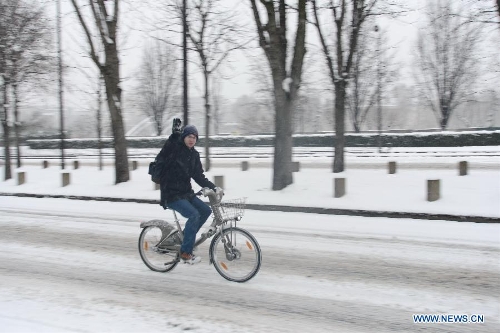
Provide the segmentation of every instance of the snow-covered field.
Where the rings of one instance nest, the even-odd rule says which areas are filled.
[[[228,198],[246,197],[249,204],[284,205],[310,207],[445,214],[472,216],[500,217],[500,147],[467,147],[463,148],[444,148],[391,150],[379,155],[375,150],[351,150],[346,157],[346,172],[335,174],[331,172],[332,159],[325,148],[312,155],[294,158],[301,163],[300,172],[294,173],[294,184],[281,191],[272,191],[272,159],[268,156],[248,157],[243,159],[229,156],[220,157],[223,152],[220,148],[214,151],[213,168],[205,174],[213,181],[215,176],[224,176],[224,187]],[[147,165],[153,158],[135,158],[139,163],[139,168],[131,172],[131,181],[114,186],[114,169],[108,159],[103,171],[98,170],[96,157],[88,157],[96,151],[85,151],[79,159],[81,168],[73,170],[73,159],[67,159],[65,172],[70,172],[71,186],[62,187],[62,176],[58,161],[49,160],[50,168],[42,169],[42,159],[28,159],[22,169],[14,169],[13,179],[0,183],[0,192],[43,194],[74,195],[144,199],[159,199],[159,191],[155,191],[147,173]],[[440,179],[441,200],[427,202],[427,180]],[[346,178],[346,196],[334,199],[333,178]],[[469,172],[467,176],[459,176],[458,163],[463,160],[469,161]],[[16,171],[25,171],[27,183],[17,186]],[[387,170],[388,160],[397,162],[397,174],[389,174]],[[249,161],[250,170],[243,172],[240,166],[242,160]],[[25,152],[33,157],[38,151]],[[46,151],[55,156],[57,151]],[[3,175],[3,166],[0,171]]]

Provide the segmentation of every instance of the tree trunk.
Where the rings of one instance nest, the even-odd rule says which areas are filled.
[[[119,62],[117,43],[117,29],[119,10],[119,0],[114,0],[113,16],[108,14],[103,0],[93,1],[89,1],[95,19],[96,25],[100,32],[100,41],[104,48],[105,59],[105,63],[102,64],[96,50],[89,28],[86,24],[80,9],[75,0],[71,0],[81,25],[84,30],[89,42],[91,58],[99,69],[104,81],[109,111],[111,116],[111,122],[114,140],[115,160],[115,183],[127,182],[130,178],[128,161],[127,146],[125,135],[124,125],[121,108],[121,96]]]
[[[205,103],[205,163],[204,168],[205,166],[205,171],[209,171],[211,166],[210,163],[210,140],[209,142],[210,134],[210,118],[209,89],[209,77],[208,73],[204,73],[205,87],[205,97],[204,95]]]
[[[333,168],[333,173],[339,173],[344,171],[344,158],[345,136],[345,108],[346,88],[347,82],[344,80],[339,80],[335,85],[335,109],[334,113],[335,119],[335,150]]]
[[[275,107],[275,143],[273,174],[273,190],[280,190],[293,183],[292,164],[292,154],[293,140],[292,135],[293,117],[292,113],[295,109],[295,102],[297,98],[297,91],[300,87],[303,62],[306,50],[305,46],[306,26],[306,0],[298,0],[298,20],[294,46],[289,48],[293,53],[293,57],[290,62],[287,61],[287,54],[289,50],[287,36],[287,7],[284,0],[276,1],[260,1],[267,11],[267,24],[262,23],[256,1],[250,0],[256,22],[260,45],[267,57],[271,69],[274,89]],[[287,74],[287,64],[290,63],[290,69]],[[277,3],[279,8],[274,8]]]
[[[102,133],[102,129],[101,122],[102,118],[101,113],[101,105],[102,107],[101,97],[102,87],[101,89],[102,81],[102,77],[100,74],[98,82],[98,88],[97,93],[98,97],[97,110],[97,126],[98,144],[99,166],[99,170],[103,170],[102,151],[102,139],[101,141]]]
[[[444,117],[442,117],[440,123],[441,130],[445,130],[447,126],[447,119]]]
[[[124,123],[122,115],[121,100],[120,75],[119,60],[115,32],[116,34],[116,25],[112,28],[109,28],[110,32],[110,36],[114,42],[112,43],[104,41],[106,61],[105,65],[100,67],[102,75],[104,79],[109,110],[111,117],[111,122],[114,140],[115,160],[115,183],[127,182],[130,178],[128,161],[127,144],[125,136]]]
[[[360,133],[360,126],[359,122],[355,120],[353,123],[355,132],[358,133]]]
[[[114,140],[115,160],[115,183],[127,182],[129,179],[129,172],[127,148],[127,144],[125,136],[123,119],[121,109],[121,90],[119,87],[118,57],[116,52],[110,52],[107,50],[106,55],[107,59],[111,59],[107,66],[103,67],[103,76],[105,84],[109,111],[111,116],[111,122]],[[115,45],[113,43],[111,47]]]
[[[162,121],[158,120],[156,122],[156,134],[157,136],[161,136],[162,134]]]
[[[293,183],[293,175],[291,167],[292,157],[293,138],[292,137],[292,101],[282,88],[278,82],[278,87],[275,86],[274,90],[275,100],[275,143],[273,177],[273,190],[280,190]]]
[[[18,87],[17,83],[13,83],[13,95],[14,99],[13,103],[14,107],[14,120],[15,140],[17,160],[17,168],[21,168],[21,157],[20,148],[19,127],[19,122],[18,101],[19,103],[18,96]]]
[[[441,115],[440,126],[442,130],[445,130],[447,126],[450,115],[450,109],[448,106],[448,104],[445,104],[441,106]],[[446,101],[445,103],[447,103]]]
[[[187,0],[183,0],[182,14],[183,34],[183,38],[182,36],[183,42],[183,116],[184,126],[187,126],[189,123],[189,116],[188,83],[188,57],[187,36],[188,32],[187,17]]]
[[[9,138],[10,136],[8,122],[8,96],[7,92],[8,82],[4,77],[3,88],[3,104],[4,116],[2,122],[4,133],[4,148],[5,162],[5,166],[4,181],[12,178],[11,166],[10,147],[10,142]]]

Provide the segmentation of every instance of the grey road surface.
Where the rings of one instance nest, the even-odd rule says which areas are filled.
[[[127,311],[137,316],[143,322],[138,327],[130,327],[130,332],[147,327],[150,331],[167,332],[231,332],[499,332],[500,268],[487,263],[498,261],[500,256],[498,248],[485,245],[454,243],[453,238],[446,242],[368,235],[364,236],[362,229],[355,235],[335,231],[319,232],[305,228],[284,230],[267,226],[248,224],[248,228],[260,242],[263,252],[263,265],[258,275],[251,281],[241,284],[225,281],[207,261],[208,243],[203,244],[197,251],[204,259],[201,264],[191,267],[180,265],[171,272],[163,274],[150,271],[141,261],[137,251],[140,211],[134,216],[120,218],[67,209],[49,212],[36,209],[10,207],[0,202],[0,298],[3,309],[0,320],[31,320],[31,314],[26,312],[23,319],[8,313],[9,300],[42,300],[49,309],[54,303],[69,311],[84,312],[88,309],[100,309],[104,312]],[[485,323],[413,323],[413,314],[457,313],[484,314]],[[93,332],[96,325],[70,325],[63,320],[39,325],[69,332]],[[268,212],[258,212],[260,218],[275,218]],[[101,332],[116,331],[112,326],[102,327]],[[90,316],[81,320],[91,322],[96,319]],[[308,218],[315,219],[317,215],[309,214]]]

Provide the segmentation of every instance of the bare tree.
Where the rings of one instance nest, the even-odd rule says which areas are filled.
[[[417,62],[421,74],[417,77],[420,88],[420,93],[426,104],[435,113],[441,129],[445,129],[454,110],[472,95],[474,83],[479,77],[478,70],[479,58],[477,52],[477,47],[481,37],[481,24],[464,24],[464,13],[461,12],[462,8],[453,8],[451,0],[437,0],[428,4],[428,24],[419,32],[417,48]]]
[[[3,101],[4,109],[2,121],[4,132],[5,158],[5,179],[11,179],[10,158],[10,133],[9,106],[12,110],[14,115],[15,145],[17,152],[17,167],[21,167],[20,140],[19,133],[20,129],[19,104],[21,99],[19,89],[20,85],[28,83],[34,76],[44,74],[49,70],[51,58],[47,46],[50,42],[50,35],[49,26],[45,17],[43,8],[22,0],[16,0],[12,1],[0,0],[0,76],[2,80]]]
[[[497,120],[499,120],[500,118],[499,116],[500,112],[500,92],[493,90],[493,89],[489,91],[489,103],[487,119],[486,124],[487,127],[493,127],[497,124]]]
[[[348,81],[352,73],[355,56],[357,50],[361,30],[368,17],[373,15],[392,14],[396,12],[395,5],[386,0],[329,0],[324,5],[320,5],[318,0],[311,0],[313,7],[314,19],[313,23],[317,30],[325,57],[330,78],[333,84],[335,93],[335,104],[334,108],[335,122],[335,152],[333,166],[333,173],[344,172],[345,125],[345,116]],[[328,42],[325,32],[325,27],[320,21],[322,9],[326,9],[330,11],[333,18],[334,39],[332,44]]]
[[[221,65],[226,62],[233,51],[240,49],[248,43],[241,32],[243,29],[237,20],[236,10],[233,8],[229,9],[224,6],[224,0],[193,0],[187,1],[169,0],[161,2],[156,1],[150,2],[152,7],[156,8],[156,12],[162,14],[150,22],[151,29],[164,35],[168,33],[181,34],[177,19],[185,23],[188,31],[187,36],[190,42],[189,51],[194,51],[198,56],[196,63],[203,76],[203,96],[205,103],[205,161],[204,166],[206,170],[210,170],[210,131],[212,119],[212,114],[211,77],[215,72],[220,70]],[[165,41],[178,47],[183,47],[171,39],[161,38]],[[237,6],[237,3],[231,5]]]
[[[364,29],[364,32],[360,34],[359,46],[354,54],[351,79],[351,84],[348,88],[347,97],[347,108],[351,116],[351,120],[355,131],[359,133],[368,113],[376,103],[377,99],[377,53],[371,42],[370,34],[368,29]]]
[[[10,82],[9,78],[6,72],[6,58],[3,51],[0,54],[0,71],[2,80],[1,84],[2,92],[2,106],[3,104],[2,124],[4,137],[3,141],[4,145],[4,157],[5,159],[4,180],[12,179],[11,163],[10,148],[9,107],[8,89]]]
[[[120,87],[120,67],[118,49],[118,42],[117,33],[120,10],[119,11],[120,0],[93,0],[88,2],[88,5],[79,5],[77,0],[71,0],[80,24],[83,29],[88,42],[90,57],[100,71],[104,81],[109,112],[110,112],[114,140],[115,162],[115,183],[127,182],[130,178],[128,160],[127,145],[125,135],[121,104],[122,96],[122,91]],[[90,11],[90,20],[84,13],[85,7]],[[97,52],[101,49],[105,51],[102,53]],[[93,21],[92,24],[87,21]]]
[[[220,134],[220,124],[223,118],[222,109],[223,98],[221,94],[221,83],[220,78],[217,77],[213,79],[212,90],[212,94],[211,92],[212,97],[213,111],[213,118],[215,136],[216,135]]]
[[[456,5],[463,6],[461,7],[467,8],[467,13],[463,15],[465,13],[456,12],[451,15],[455,16],[459,16],[468,21],[478,23],[482,23],[491,24],[495,25],[500,26],[500,0],[458,0],[460,1],[455,1]]]
[[[47,47],[51,42],[50,38],[51,32],[42,8],[35,7],[29,3],[28,8],[29,13],[26,13],[23,32],[17,40],[17,47],[11,55],[12,74],[11,79],[13,97],[14,125],[17,156],[17,167],[21,167],[20,134],[20,127],[21,123],[20,118],[19,105],[22,99],[20,96],[20,86],[30,84],[35,78],[39,87],[43,85],[43,80],[39,80],[42,76],[46,76],[55,66],[54,58],[51,56]]]
[[[212,75],[228,57],[234,51],[240,49],[247,43],[240,35],[237,22],[232,11],[220,9],[221,5],[221,0],[194,0],[192,7],[193,8],[188,17],[188,27],[189,37],[192,43],[194,51],[199,55],[199,66],[203,74],[204,84],[205,116],[205,162],[204,166],[206,170],[210,170],[210,127],[212,115],[211,112],[210,80]]]
[[[2,75],[2,88],[3,94],[2,98],[3,110],[2,124],[4,137],[4,147],[5,165],[4,180],[12,179],[11,162],[10,147],[10,143],[9,114],[8,112],[9,108],[8,101],[9,103],[8,94],[8,90],[9,82],[7,78]],[[0,62],[3,62],[3,59],[1,59]]]
[[[295,10],[288,7],[285,0],[273,1],[260,0],[265,15],[262,15],[256,0],[250,0],[256,24],[260,47],[263,49],[270,66],[273,82],[275,117],[275,145],[273,179],[272,190],[280,190],[293,183],[293,176],[291,167],[292,157],[292,149],[293,113],[295,109],[297,98],[297,93],[301,83],[302,69],[306,49],[305,45],[306,33],[306,0],[299,0]],[[288,45],[288,20],[292,12],[296,12],[298,16],[296,22],[295,41],[293,45]],[[266,16],[267,20],[263,22],[261,16]],[[293,52],[290,60],[289,50]]]
[[[143,105],[143,110],[147,116],[154,120],[157,135],[160,136],[164,132],[165,119],[168,118],[169,110],[171,110],[173,99],[179,88],[177,60],[172,46],[155,39],[144,49],[142,61],[138,77],[139,85],[138,91]]]
[[[378,101],[378,97],[383,100],[385,87],[393,82],[398,70],[394,61],[394,55],[388,43],[387,32],[375,25],[375,29],[367,23],[364,27],[360,36],[358,47],[354,54],[351,81],[348,87],[347,100],[347,108],[351,117],[353,127],[356,132],[360,132],[362,126],[367,118],[368,113],[373,110]]]

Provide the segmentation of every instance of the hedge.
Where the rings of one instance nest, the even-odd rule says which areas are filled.
[[[469,146],[493,146],[500,145],[500,130],[492,131],[457,132],[393,133],[380,135],[382,147],[446,147]],[[211,147],[247,147],[274,146],[274,135],[259,135],[257,136],[215,136],[209,140]],[[304,135],[293,135],[293,146],[298,147],[333,147],[335,143],[335,136],[331,134],[318,134]],[[378,147],[379,138],[378,134],[360,134],[350,133],[345,135],[345,147]],[[162,146],[166,139],[165,137],[129,137],[127,140],[129,148],[157,148]],[[60,139],[31,139],[26,141],[31,149],[60,149]],[[98,148],[98,139],[67,139],[64,146],[69,149],[77,149]],[[113,138],[104,138],[102,142],[102,148],[113,148]],[[204,146],[205,139],[201,137],[197,146]]]

